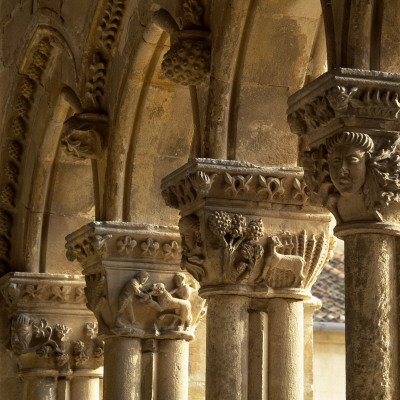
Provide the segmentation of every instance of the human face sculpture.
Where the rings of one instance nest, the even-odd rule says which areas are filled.
[[[28,348],[32,338],[32,326],[30,322],[28,317],[24,315],[20,315],[15,319],[13,319],[11,329],[11,346],[15,354],[21,354],[23,350],[25,350]]]
[[[329,153],[329,170],[332,182],[342,196],[349,196],[356,193],[357,191],[361,189],[365,181],[366,173],[366,152],[362,149],[356,147],[345,145],[338,145]]]

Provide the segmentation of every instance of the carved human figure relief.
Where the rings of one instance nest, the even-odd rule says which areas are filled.
[[[145,271],[141,271],[132,279],[127,282],[121,291],[118,301],[118,309],[115,324],[116,328],[131,328],[134,326],[135,320],[133,307],[135,302],[147,302],[151,301],[151,296],[144,287],[149,278],[149,274]]]
[[[182,250],[182,255],[181,268],[187,270],[199,283],[205,275],[206,277],[206,271],[203,265],[204,265],[205,259],[203,251],[203,244],[201,239],[200,224],[199,218],[194,215],[190,215],[181,218],[179,222],[179,228],[182,242],[181,246]]]
[[[179,286],[171,292],[168,292],[163,283],[154,283],[150,289],[149,294],[156,299],[156,309],[163,314],[161,314],[155,323],[156,330],[163,329],[169,329],[188,330],[192,324],[191,304],[188,299],[190,296],[190,289],[185,280],[184,274],[180,274],[175,277],[175,282]],[[171,317],[171,322],[166,326],[162,326],[161,324],[167,317]],[[176,295],[184,298],[175,298],[172,294]]]

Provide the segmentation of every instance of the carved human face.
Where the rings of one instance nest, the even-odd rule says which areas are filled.
[[[13,320],[11,328],[11,346],[13,350],[16,354],[21,354],[22,351],[28,348],[32,338],[32,327],[30,323],[24,318],[18,318],[17,320]]]
[[[365,181],[366,173],[366,152],[360,148],[349,146],[342,146],[338,145],[329,153],[329,168],[331,179],[334,185],[340,193],[341,195],[346,196],[354,194],[360,189],[361,189]]]
[[[192,230],[186,230],[181,232],[182,246],[183,253],[184,252],[189,252],[195,248],[196,244],[196,235],[194,231]]]

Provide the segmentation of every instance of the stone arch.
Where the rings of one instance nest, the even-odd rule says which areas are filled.
[[[62,97],[66,101],[62,106],[58,98],[65,84],[60,72],[61,63],[66,76],[72,77],[72,81],[76,81],[76,68],[73,54],[70,47],[60,32],[47,26],[39,25],[27,42],[15,81],[4,123],[3,146],[3,172],[1,186],[1,241],[2,247],[1,258],[4,272],[10,270],[39,270],[39,257],[41,242],[41,221],[32,222],[32,216],[42,207],[49,189],[44,183],[48,181],[49,169],[43,164],[43,160],[50,155],[48,146],[43,154],[43,145],[50,135],[56,135],[54,122],[59,124],[60,114],[67,114],[70,107],[68,100],[70,91],[64,91]],[[55,114],[44,108],[45,101],[50,107],[54,105]],[[39,175],[46,181],[39,183]],[[55,140],[54,146],[58,146]]]

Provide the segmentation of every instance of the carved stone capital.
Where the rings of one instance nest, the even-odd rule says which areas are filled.
[[[167,204],[180,209],[182,217],[179,224],[182,241],[182,267],[192,274],[201,284],[200,294],[204,296],[217,293],[224,294],[236,293],[258,298],[289,297],[304,299],[311,296],[310,289],[324,266],[334,245],[328,230],[330,218],[323,210],[308,205],[307,191],[300,168],[285,169],[260,167],[254,165],[232,161],[195,159],[164,179],[162,183],[163,194]]]
[[[85,307],[86,299],[84,292],[84,279],[79,276],[41,273],[22,273],[16,272],[5,275],[0,281],[0,291],[10,317],[10,338],[9,345],[15,354],[19,356],[22,370],[30,370],[34,368],[47,368],[64,372],[81,368],[95,370],[103,365],[103,342],[97,338],[97,323],[92,313]]]
[[[77,114],[67,120],[64,124],[63,133],[61,139],[61,143],[67,153],[71,154],[74,158],[88,159],[98,159],[102,157],[104,147],[107,135],[107,130],[108,122],[107,115],[96,113],[80,113],[82,114]]]
[[[194,337],[194,331],[200,319],[205,313],[205,301],[197,295],[198,284],[187,274],[180,272],[180,257],[181,253],[180,238],[177,228],[122,223],[94,222],[67,236],[67,257],[71,260],[76,259],[82,264],[86,282],[87,307],[92,310],[98,320],[100,336],[118,335],[142,338],[182,338],[191,341]]]
[[[400,204],[400,124],[399,119],[400,103],[398,99],[400,91],[400,75],[379,72],[344,69],[336,69],[325,74],[289,98],[288,121],[294,133],[300,135],[300,159],[305,171],[305,178],[312,203],[326,206],[334,215],[342,232],[346,225],[361,221],[399,225]]]

